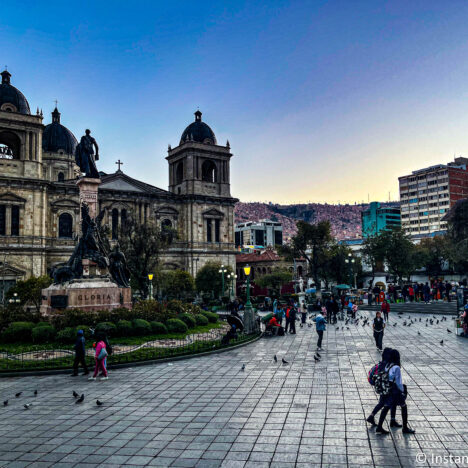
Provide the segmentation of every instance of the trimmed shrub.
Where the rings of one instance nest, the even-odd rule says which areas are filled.
[[[217,313],[206,311],[202,311],[202,314],[207,318],[210,323],[215,323],[218,321],[219,317]]]
[[[134,334],[134,330],[130,321],[126,320],[119,320],[117,323],[117,332],[118,336],[127,337],[125,336],[130,336]]]
[[[155,300],[151,299],[152,300],[146,300],[140,301],[136,303],[132,310],[133,316],[135,318],[139,318],[149,321],[156,321],[163,322],[170,318],[176,318],[177,313],[173,311],[168,311],[162,304]]]
[[[36,325],[32,322],[12,322],[8,327],[1,335],[2,341],[7,342],[17,342],[15,341],[23,342],[27,342],[31,340],[32,336],[32,330]]]
[[[197,314],[194,316],[197,325],[207,325],[209,322],[207,317],[206,317],[202,314]]]
[[[178,300],[171,300],[166,303],[166,308],[168,315],[173,317],[170,317],[171,318],[181,314],[185,313],[184,303],[182,301]]]
[[[169,332],[168,331],[166,327],[163,323],[155,321],[153,321],[149,324],[151,325],[151,330],[153,334],[166,334]]]
[[[149,322],[143,319],[136,319],[132,321],[133,330],[135,335],[140,336],[147,335],[151,333],[151,326]]]
[[[178,316],[178,318],[184,322],[187,326],[189,328],[193,328],[196,326],[196,322],[195,318],[191,314],[185,313]]]
[[[98,323],[95,329],[95,334],[101,333],[105,333],[108,337],[113,336],[115,336],[117,328],[115,324],[111,322],[102,322]]]
[[[43,324],[40,326],[38,326],[32,329],[32,341],[35,343],[45,343],[49,342],[54,341],[56,335],[56,331],[54,327],[48,324]]]
[[[66,327],[65,329],[58,331],[56,339],[61,343],[66,344],[70,344],[75,342],[77,336],[76,333],[76,329],[72,327]]]
[[[185,333],[189,330],[187,326],[182,320],[178,319],[170,319],[166,321],[166,326],[169,333]]]

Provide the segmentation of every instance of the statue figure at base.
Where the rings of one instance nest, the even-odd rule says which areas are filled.
[[[125,255],[123,253],[120,249],[119,244],[117,244],[109,255],[109,260],[110,264],[109,271],[114,281],[121,287],[129,287],[129,281],[130,273],[127,267]]]
[[[90,136],[91,131],[86,128],[85,135],[81,137],[81,141],[77,146],[75,152],[75,161],[82,173],[85,173],[85,177],[90,178],[100,178],[95,161],[99,159],[99,149],[95,139]]]

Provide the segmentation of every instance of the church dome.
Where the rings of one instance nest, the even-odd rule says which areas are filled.
[[[202,114],[198,109],[195,113],[195,121],[188,125],[182,134],[181,138],[180,143],[181,144],[187,141],[191,141],[208,144],[217,144],[216,138],[214,133],[210,127],[206,123],[202,122],[201,118]]]
[[[62,150],[67,154],[74,155],[76,147],[78,143],[73,133],[64,126],[60,124],[60,113],[56,107],[52,113],[52,122],[45,127],[42,139],[42,147],[44,152],[56,153]]]
[[[6,111],[15,112],[23,114],[30,114],[30,108],[28,102],[23,94],[16,88],[10,84],[10,79],[11,75],[6,69],[1,73],[0,96],[0,111]]]

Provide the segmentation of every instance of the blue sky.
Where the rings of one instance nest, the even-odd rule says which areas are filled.
[[[167,189],[167,144],[177,145],[183,129],[193,120],[193,112],[199,107],[206,122],[212,127],[221,145],[229,138],[234,156],[232,160],[232,193],[243,201],[305,202],[351,202],[372,199],[397,199],[398,177],[421,167],[451,160],[454,154],[468,155],[468,29],[468,1],[287,1],[251,2],[233,1],[40,2],[1,2],[0,39],[0,66],[7,64],[14,84],[26,95],[32,108],[41,107],[48,123],[57,98],[63,121],[79,138],[89,126],[102,149],[99,168],[107,172],[116,170],[115,161],[121,158],[126,174]]]

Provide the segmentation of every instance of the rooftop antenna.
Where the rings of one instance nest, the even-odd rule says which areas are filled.
[[[54,100],[55,104],[56,109],[57,108],[58,102],[58,100],[56,99]]]

